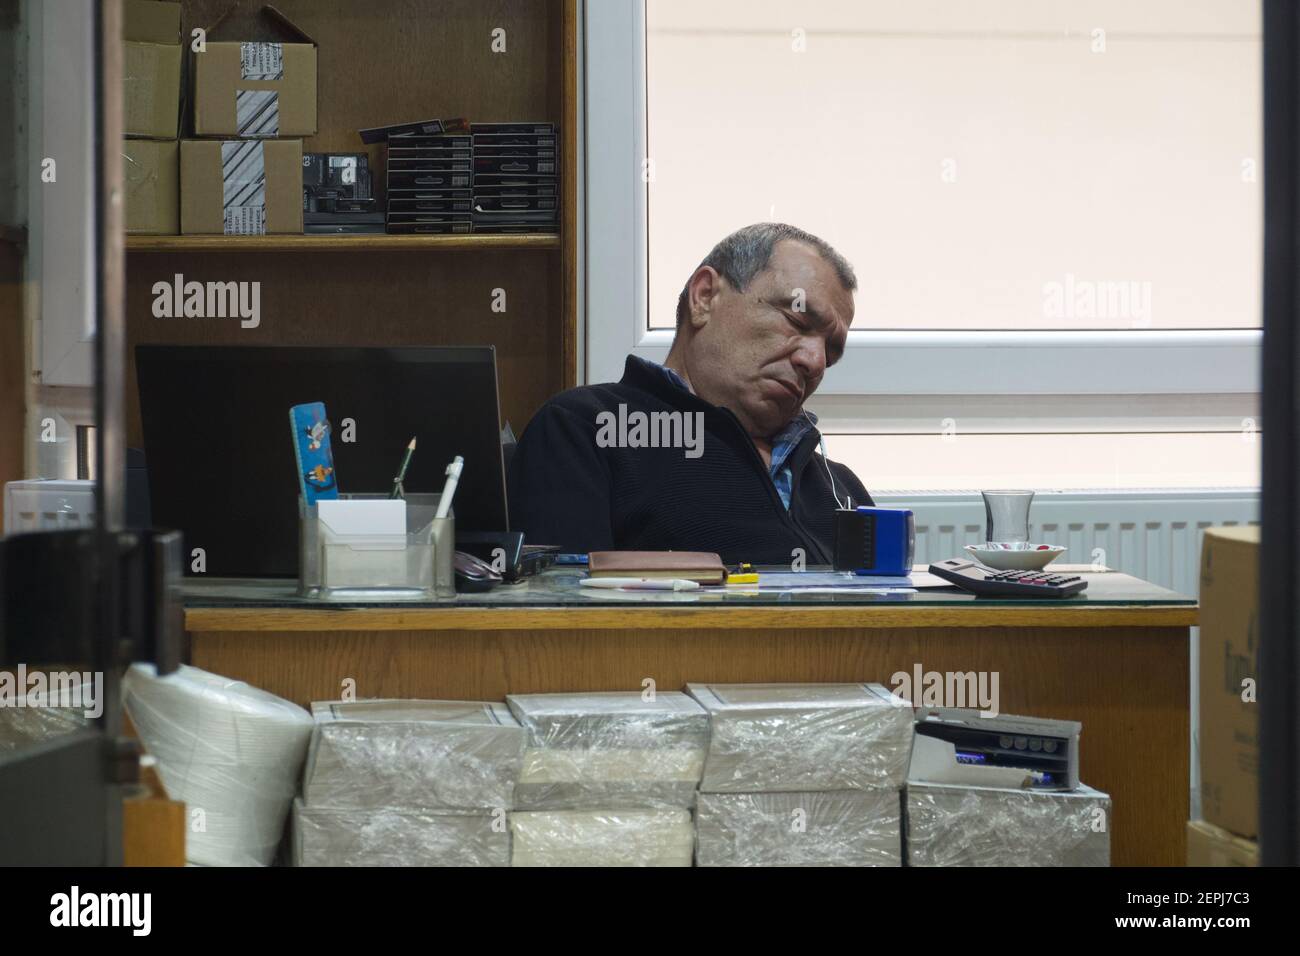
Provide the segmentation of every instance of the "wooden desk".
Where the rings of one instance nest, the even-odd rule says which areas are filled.
[[[313,700],[338,699],[351,679],[357,696],[500,700],[508,693],[641,689],[648,678],[661,690],[678,689],[686,682],[889,681],[896,671],[996,672],[1001,712],[1081,720],[1081,779],[1112,796],[1112,859],[1115,865],[1184,865],[1189,796],[1189,683],[1188,628],[1198,621],[1195,601],[1122,574],[1091,574],[1086,598],[1033,603],[980,600],[958,593],[791,599],[760,604],[742,598],[712,602],[667,595],[653,603],[574,598],[557,601],[546,589],[462,598],[453,604],[339,607],[299,604],[286,583],[204,582],[188,590],[186,617],[191,663],[307,705]]]

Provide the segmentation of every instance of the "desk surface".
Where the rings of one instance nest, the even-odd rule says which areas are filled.
[[[294,580],[187,579],[183,588],[188,631],[236,630],[511,629],[523,628],[694,627],[734,628],[789,625],[840,627],[904,626],[1191,626],[1197,623],[1196,600],[1122,573],[1065,565],[1088,579],[1088,589],[1067,599],[980,598],[952,587],[893,594],[858,590],[839,593],[747,590],[742,586],[721,591],[675,592],[587,590],[576,586],[584,571],[558,568],[515,585],[504,585],[484,594],[462,594],[453,599],[346,597],[311,599],[298,596]]]

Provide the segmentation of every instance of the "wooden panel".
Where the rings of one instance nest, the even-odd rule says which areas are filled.
[[[26,356],[23,317],[22,253],[20,243],[0,238],[0,484],[25,477],[24,466],[26,398]]]
[[[1198,608],[1185,606],[999,606],[995,604],[958,604],[943,606],[920,606],[760,607],[669,608],[535,607],[503,608],[446,607],[425,609],[379,608],[350,610],[309,607],[300,609],[214,608],[186,608],[186,628],[191,631],[288,631],[309,632],[378,630],[544,630],[629,628],[648,629],[707,628],[727,630],[780,627],[860,628],[865,627],[929,627],[970,628],[990,626],[1080,628],[1111,626],[1159,627],[1196,625]]]
[[[169,799],[156,766],[147,766],[140,769],[140,786],[123,800],[123,866],[154,866],[183,867],[185,863],[186,815],[184,802]],[[122,714],[124,731],[130,738],[138,738],[133,724],[124,709]]]
[[[1089,630],[981,628],[943,628],[698,630],[408,631],[292,633],[239,632],[191,634],[193,664],[258,686],[306,706],[313,700],[337,699],[346,678],[355,679],[357,696],[499,700],[509,693],[642,689],[642,680],[652,678],[660,689],[679,689],[686,681],[875,681],[890,685],[890,675],[922,665],[924,670],[997,672],[1000,711],[1083,721],[1081,779],[1113,796],[1112,854],[1115,865],[1183,865],[1189,794],[1189,724],[1188,633],[1186,628],[1108,628]]]
[[[141,431],[133,346],[142,343],[209,345],[379,345],[394,346],[497,345],[502,412],[518,432],[540,404],[560,387],[559,297],[558,278],[551,253],[496,251],[467,256],[418,253],[388,253],[344,259],[311,253],[278,252],[264,257],[235,253],[128,253],[128,444],[141,448]],[[158,319],[152,313],[154,282],[171,282],[176,272],[196,281],[259,281],[261,322],[257,328],[242,329],[237,319]],[[507,312],[491,311],[493,288],[507,290]]]
[[[185,863],[186,812],[184,803],[152,796],[128,797],[123,800],[123,865],[135,867],[183,867]]]

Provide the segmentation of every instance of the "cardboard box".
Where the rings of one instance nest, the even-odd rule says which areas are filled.
[[[510,810],[528,735],[502,702],[373,699],[358,701],[319,701],[311,703],[315,726],[302,779],[302,799],[308,808],[371,810],[400,807],[418,807],[427,811]]]
[[[602,810],[693,808],[707,748],[709,729],[709,715],[691,698],[681,692],[659,691],[651,702],[643,699],[640,691],[507,695],[507,705],[528,733],[530,742],[515,790],[515,807],[522,810],[598,809]]]
[[[1202,820],[1188,821],[1187,830],[1187,866],[1192,867],[1258,867],[1258,843],[1235,835],[1221,828]]]
[[[123,39],[130,41],[139,41],[158,44],[180,44],[181,10],[180,3],[163,0],[123,0]]]
[[[177,44],[166,44],[126,41],[123,68],[124,96],[124,127],[127,135],[166,139],[177,138],[180,103],[180,77],[181,47]]]
[[[126,200],[126,218],[127,232],[133,234],[177,234],[179,230],[179,145],[178,141],[125,140],[123,146],[123,162]]]
[[[122,803],[123,851],[123,866],[144,867],[185,867],[186,812],[184,803],[169,799],[155,765],[147,756],[142,762],[139,788],[124,798]]]
[[[488,812],[441,812],[418,807],[379,807],[367,809],[308,808],[299,797],[293,804],[290,840],[291,861],[294,866],[354,867],[361,866],[510,866],[511,839],[505,816]]]
[[[1024,866],[1109,866],[1110,860],[1111,797],[1083,784],[1073,791],[1016,790],[965,785],[908,782],[904,799],[905,852],[908,866],[968,866],[991,867]]]
[[[194,100],[194,132],[196,136],[291,137],[311,136],[317,132],[317,48],[309,36],[272,7],[264,7],[262,12],[303,42],[231,42],[207,40],[205,51],[193,54]]]
[[[1259,555],[1259,530],[1258,526],[1207,528],[1203,541],[1200,582],[1200,719],[1199,734],[1202,810],[1203,819],[1244,838],[1255,838],[1258,833],[1258,703],[1243,699],[1243,681],[1257,681]]]
[[[695,834],[690,811],[682,809],[654,810],[568,810],[518,812],[508,815],[512,839],[511,867],[526,867],[691,866]]]
[[[228,235],[299,234],[303,231],[302,206],[302,144],[300,140],[184,140],[180,147],[181,187],[181,233],[186,234],[224,234]]]
[[[901,866],[902,858],[900,793],[895,789],[812,792],[699,794],[696,815],[696,862],[698,866]]]
[[[747,793],[887,789],[897,792],[906,780],[914,733],[913,708],[878,684],[708,684],[688,683],[685,690],[710,713],[710,740],[700,792]]]

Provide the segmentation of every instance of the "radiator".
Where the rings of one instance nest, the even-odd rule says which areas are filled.
[[[1170,489],[1119,489],[1036,492],[1030,511],[1030,541],[1063,545],[1069,549],[1058,561],[1073,564],[1093,564],[1126,573],[1191,597],[1199,597],[1199,567],[1203,532],[1208,526],[1258,524],[1259,488],[1178,488]],[[877,506],[907,508],[914,511],[916,532],[916,565],[963,555],[962,546],[984,542],[986,521],[982,499],[978,490],[908,491],[889,490],[871,494]],[[1199,717],[1199,628],[1190,628],[1190,819],[1201,816],[1198,731]]]
[[[1198,593],[1198,576],[1202,534],[1208,526],[1258,524],[1259,492],[1257,488],[1168,489],[1047,491],[1035,493],[1030,512],[1030,541],[1064,546],[1069,549],[1058,561],[1071,564],[1092,564],[1120,571],[1195,598]],[[915,563],[922,564],[962,555],[962,546],[985,541],[985,512],[979,490],[908,491],[889,490],[871,494],[878,507],[909,508],[915,512],[916,536]]]

